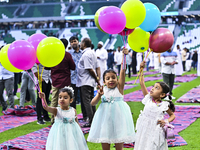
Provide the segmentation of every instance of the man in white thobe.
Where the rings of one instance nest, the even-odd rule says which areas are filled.
[[[181,55],[181,50],[179,45],[177,45],[177,46],[174,50],[174,52],[178,53],[177,54],[178,64],[175,64],[175,75],[177,76],[181,76],[183,73],[183,69]]]
[[[100,80],[100,84],[103,85],[103,74],[104,72],[107,68],[107,63],[108,55],[107,51],[103,48],[103,43],[104,42],[100,41],[98,43],[98,47],[97,45],[98,49],[96,51],[97,60],[100,65],[100,69],[101,75]]]
[[[197,76],[200,76],[200,50],[198,50],[198,56],[197,69]]]

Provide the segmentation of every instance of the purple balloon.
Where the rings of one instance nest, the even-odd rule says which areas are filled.
[[[99,17],[98,19],[99,23],[100,26],[103,31],[109,34],[117,34],[121,32],[125,28],[126,22],[126,18],[124,13],[120,8],[113,6],[108,6],[110,7],[105,8],[100,12]]]
[[[36,52],[33,46],[33,45],[28,42],[24,40],[19,40],[14,42],[13,42],[8,49],[8,56],[9,60],[13,66],[21,70],[27,70],[31,68],[32,68],[35,63],[36,59]]]
[[[28,38],[28,42],[32,44],[35,50],[36,51],[37,51],[37,47],[40,42],[41,41],[45,38],[47,37],[47,36],[41,33],[37,33],[32,35]],[[40,63],[36,55],[36,63],[39,64]]]

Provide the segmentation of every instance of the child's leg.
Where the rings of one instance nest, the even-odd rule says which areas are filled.
[[[115,143],[115,146],[116,150],[123,150],[123,143]]]
[[[110,144],[106,143],[101,143],[102,145],[102,149],[105,150],[110,150]]]

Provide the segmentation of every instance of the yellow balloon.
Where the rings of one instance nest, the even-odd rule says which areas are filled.
[[[37,48],[37,53],[36,51],[37,57],[38,59],[41,64],[46,67],[53,67],[59,64],[63,59],[65,55],[65,47],[61,40],[57,39],[59,38],[52,37],[48,37],[44,39],[39,43],[39,44]]]
[[[98,29],[105,33],[101,28],[98,21],[99,15],[101,11],[107,7],[108,6],[104,6],[100,8],[96,11],[94,19],[95,21],[95,23]]]
[[[137,52],[146,52],[144,51],[148,50],[149,46],[149,43],[150,33],[145,31],[138,27],[128,36],[128,43],[131,48],[132,49]]]
[[[15,73],[23,71],[23,70],[18,69],[11,64],[8,57],[8,49],[11,44],[8,44],[4,46],[1,50],[1,52],[0,57],[2,66],[7,70],[13,72],[17,72]]]
[[[130,29],[133,29],[141,25],[144,20],[146,15],[146,11],[145,7],[141,1],[139,0],[128,0],[126,1],[122,4],[121,9],[124,13],[126,17],[126,27]]]

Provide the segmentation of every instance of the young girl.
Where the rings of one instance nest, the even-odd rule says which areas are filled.
[[[144,83],[144,78],[142,73],[141,76],[140,83],[143,94],[145,97],[142,101],[142,102],[145,106],[143,112],[141,110],[141,114],[140,114],[136,124],[136,139],[135,143],[134,150],[166,150],[168,149],[167,140],[165,139],[165,135],[163,127],[167,124],[175,119],[175,117],[174,113],[175,109],[174,105],[171,100],[171,96],[169,94],[169,97],[170,101],[162,101],[168,94],[169,90],[170,90],[168,85],[166,83],[162,82],[158,82],[154,85],[149,94]],[[167,112],[169,116],[169,118],[163,121],[164,117],[166,111]],[[144,60],[140,65],[140,68],[144,68],[145,64]]]
[[[135,136],[133,120],[129,106],[123,100],[124,89],[125,79],[125,69],[121,66],[120,78],[119,81],[118,81],[116,72],[110,69],[105,71],[103,75],[103,81],[105,85],[105,87],[102,86],[96,95],[91,102],[91,105],[96,105],[101,98],[101,102],[102,101],[97,111],[94,116],[89,135],[87,140],[91,142],[97,143],[101,143],[102,145],[103,150],[110,150],[110,145],[111,143],[115,143],[116,150],[122,150],[123,148],[123,144],[124,142],[129,143],[133,142]],[[124,48],[123,52],[124,54],[128,54],[128,50]]]
[[[39,93],[39,97],[45,101],[46,106],[43,106],[45,110],[55,115],[55,122],[51,128],[51,129],[48,136],[46,146],[46,150],[88,150],[87,144],[82,131],[80,127],[78,122],[76,110],[74,108],[70,107],[70,103],[74,102],[73,101],[73,91],[71,87],[65,87],[59,91],[59,94],[58,103],[60,107],[53,108],[55,107],[49,107],[46,102],[45,95],[44,93]]]

